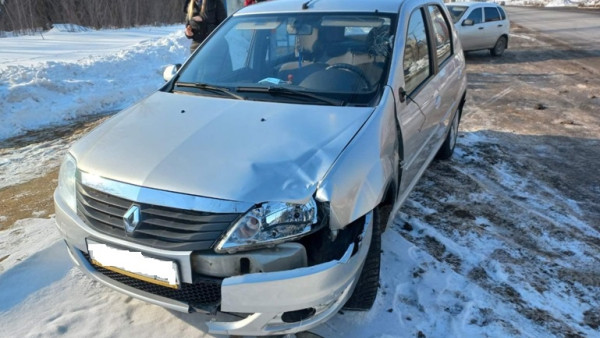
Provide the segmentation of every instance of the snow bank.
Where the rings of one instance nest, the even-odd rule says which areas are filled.
[[[87,115],[104,113],[123,109],[159,88],[163,84],[162,71],[166,65],[184,62],[189,53],[189,41],[183,35],[181,26],[155,27],[116,30],[65,32],[67,25],[60,25],[42,35],[0,39],[0,140],[23,134],[28,131],[54,125],[66,124],[72,119]]]

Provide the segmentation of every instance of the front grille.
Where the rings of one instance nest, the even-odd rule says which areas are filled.
[[[221,298],[221,286],[222,280],[217,278],[201,277],[195,278],[193,284],[185,283],[181,283],[179,290],[158,285],[141,280],[118,273],[96,265],[93,265],[96,270],[111,279],[139,290],[154,294],[160,296],[187,303],[192,307],[204,309],[216,308],[220,304]],[[85,255],[88,260],[89,262],[89,256]]]
[[[77,183],[77,212],[86,224],[100,232],[116,237],[139,243],[157,248],[169,250],[205,250],[211,247],[240,215],[239,213],[215,213],[186,210],[139,203],[111,195]],[[132,234],[126,234],[123,217],[126,212],[134,204],[138,205],[141,210],[140,222]]]

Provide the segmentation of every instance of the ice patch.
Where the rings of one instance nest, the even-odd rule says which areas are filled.
[[[533,37],[525,35],[511,33],[510,36],[512,38],[519,38],[531,41],[536,41],[538,40]]]
[[[44,211],[34,211],[33,213],[32,211],[32,216],[38,218],[46,214],[48,212]]]

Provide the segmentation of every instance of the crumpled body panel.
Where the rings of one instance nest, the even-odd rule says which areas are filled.
[[[319,182],[347,144],[371,113],[374,108],[321,106],[233,100],[219,98],[179,95],[157,92],[131,108],[115,116],[77,143],[72,151],[77,160],[79,169],[99,176],[151,188],[219,199],[257,203],[268,201],[300,202],[308,200],[314,193]]]

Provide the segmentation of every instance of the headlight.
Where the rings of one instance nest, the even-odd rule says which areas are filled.
[[[298,237],[310,232],[313,226],[317,221],[317,211],[316,202],[312,198],[305,204],[296,204],[276,202],[268,202],[250,210],[235,223],[228,231],[224,237],[217,245],[215,251],[221,253],[227,252],[232,253],[238,251],[252,249],[262,246],[272,245]]]
[[[73,211],[77,210],[76,209],[76,175],[77,165],[75,159],[69,154],[67,154],[64,159],[59,171],[58,188],[58,192],[60,196]]]

